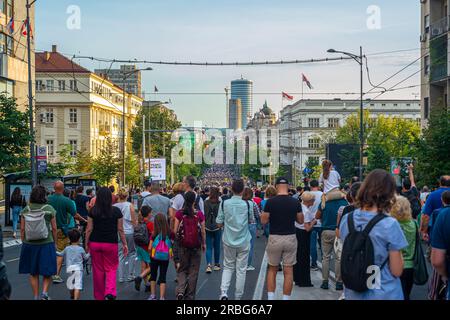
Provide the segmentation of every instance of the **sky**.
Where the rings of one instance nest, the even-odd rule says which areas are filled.
[[[75,54],[113,59],[167,61],[220,62],[314,59],[337,56],[326,52],[329,48],[357,53],[361,45],[367,57],[372,83],[378,84],[420,56],[420,2],[408,0],[325,0],[317,1],[295,0],[127,0],[36,0],[36,23],[35,32],[36,50],[51,50],[51,44],[57,44],[59,52],[71,56]],[[281,91],[293,94],[296,100],[301,99],[301,73],[305,74],[313,84],[314,90],[304,89],[304,98],[343,98],[358,99],[357,95],[313,95],[309,93],[340,92],[359,92],[359,66],[353,60],[347,61],[271,66],[226,67],[200,66],[174,66],[152,65],[153,71],[145,71],[142,76],[142,84],[148,100],[172,101],[171,106],[184,126],[200,121],[210,127],[226,127],[226,101],[224,88],[230,85],[230,81],[242,77],[253,80],[255,93],[253,109],[255,113],[266,101],[277,114],[288,102],[282,102]],[[420,91],[420,87],[383,94],[380,98],[414,99]],[[420,69],[420,63],[416,63],[384,85],[391,87]],[[76,62],[90,69],[110,67],[108,63],[76,58]],[[71,5],[79,7],[79,28],[67,27],[72,17]],[[418,74],[398,87],[421,84]],[[409,50],[395,53],[375,54],[398,50]],[[365,75],[365,90],[371,89]],[[154,95],[153,87],[158,87],[159,93]],[[379,16],[372,8],[379,9]],[[376,93],[365,97],[374,98]],[[144,68],[149,65],[137,65]]]

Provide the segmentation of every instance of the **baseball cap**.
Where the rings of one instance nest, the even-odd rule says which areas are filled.
[[[276,179],[276,181],[275,185],[283,184],[287,184],[288,185],[289,183],[287,179],[283,177],[280,177]]]

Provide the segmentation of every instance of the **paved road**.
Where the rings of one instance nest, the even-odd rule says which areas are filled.
[[[8,270],[8,275],[12,285],[13,290],[11,299],[15,300],[27,300],[33,298],[28,281],[28,276],[18,274],[18,270],[20,251],[20,246],[13,246],[5,249],[5,260]],[[197,299],[206,300],[218,300],[220,292],[221,272],[214,272],[211,274],[205,274],[206,263],[203,255],[197,287]],[[256,241],[255,248],[254,263],[256,270],[247,273],[247,279],[243,299],[250,300],[253,298],[261,264],[264,254],[266,239],[263,237]],[[141,292],[137,292],[134,287],[134,282],[118,284],[117,288],[118,299],[125,300],[144,300],[148,298],[149,294],[145,293],[142,285]],[[65,283],[52,285],[49,291],[50,297],[55,300],[66,300],[70,298]],[[167,274],[167,294],[166,298],[171,300],[175,299],[175,271],[172,263]],[[83,300],[93,300],[92,281],[92,275],[85,275],[85,279],[84,283],[85,289],[81,296]],[[234,287],[229,290],[230,299],[233,297]],[[67,279],[64,273],[62,278]]]
[[[266,237],[262,237],[256,240],[255,247],[254,264],[256,270],[247,273],[247,279],[243,299],[249,300],[254,299],[266,299],[267,293],[265,280],[266,262],[264,259],[264,252],[266,241]],[[32,295],[27,276],[18,274],[18,268],[20,252],[20,245],[13,245],[5,248],[5,260],[8,270],[8,275],[13,288],[12,300],[25,300],[32,299]],[[197,288],[197,299],[206,300],[215,300],[219,298],[221,277],[221,272],[215,272],[211,274],[205,274],[206,263],[203,256]],[[320,271],[313,273],[314,284],[317,288],[307,290],[294,287],[293,299],[317,300],[334,299],[340,296],[334,289],[334,283],[331,283],[330,289],[326,291],[319,289],[320,283]],[[143,287],[139,293],[134,288],[134,282],[118,284],[118,299],[125,300],[143,300],[147,299],[149,294],[143,292]],[[52,299],[59,300],[66,300],[70,298],[65,284],[66,283],[51,285],[49,293]],[[171,263],[167,277],[167,299],[175,299],[175,271]],[[85,289],[81,296],[83,300],[93,300],[92,287],[92,275],[85,275]],[[426,299],[427,291],[427,285],[423,286],[414,286],[411,298],[414,300],[422,300]],[[279,273],[277,282],[281,285],[282,273]],[[229,293],[231,298],[233,298],[234,287],[232,287]],[[8,245],[11,245],[11,241],[7,241]],[[63,273],[63,278],[67,278]],[[333,270],[333,261],[332,266],[331,270]]]

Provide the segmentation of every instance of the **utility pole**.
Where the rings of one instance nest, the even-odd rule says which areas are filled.
[[[363,159],[364,143],[364,139],[363,114],[364,110],[363,101],[363,55],[362,46],[360,46],[360,58],[359,56],[360,62],[360,155],[359,176],[359,180],[362,181],[363,179]]]
[[[146,117],[144,112],[143,111],[143,115],[142,134],[142,169],[143,175],[142,173],[143,181],[143,186],[145,182],[145,172],[146,174],[145,167],[145,154],[146,156],[145,149],[145,123]]]
[[[125,79],[126,81],[126,76],[124,76],[123,81],[123,103],[122,124],[122,178],[121,185],[125,187],[125,174],[126,176],[125,169],[125,131],[126,133],[125,125],[126,119],[125,121],[126,103],[126,91],[125,86],[126,88]]]
[[[29,115],[29,122],[31,139],[30,146],[31,168],[31,174],[32,188],[37,184],[36,151],[35,143],[34,120],[33,97],[33,85],[31,59],[31,38],[30,13],[30,9],[32,5],[37,1],[35,0],[31,3],[27,0],[26,6],[27,20],[27,43],[28,65],[28,85]]]

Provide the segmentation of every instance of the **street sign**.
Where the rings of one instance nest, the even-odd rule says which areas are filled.
[[[37,172],[40,174],[46,173],[47,171],[47,146],[39,146],[38,145],[36,154],[37,168]]]
[[[158,159],[159,158],[153,158],[155,159],[150,159],[150,173],[148,170],[148,159],[146,159],[147,176],[151,177],[151,181],[165,181],[166,179],[166,159],[162,158]]]

